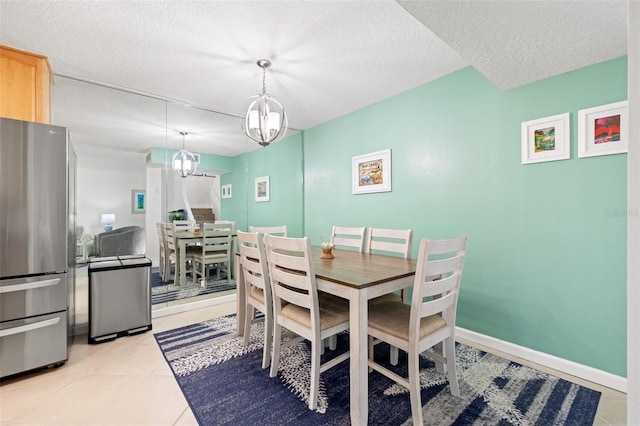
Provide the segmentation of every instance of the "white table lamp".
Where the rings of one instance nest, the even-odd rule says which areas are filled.
[[[101,219],[101,223],[104,224],[104,230],[106,231],[110,231],[113,229],[113,225],[115,222],[115,214],[102,214]]]

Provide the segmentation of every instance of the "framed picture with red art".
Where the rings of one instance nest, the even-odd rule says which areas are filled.
[[[578,112],[578,158],[624,153],[628,152],[628,101],[622,101],[596,107],[580,110]]]

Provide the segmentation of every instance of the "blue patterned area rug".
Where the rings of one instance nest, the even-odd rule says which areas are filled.
[[[192,297],[236,289],[236,282],[233,278],[227,283],[226,278],[219,280],[213,278],[209,278],[206,285],[202,286],[198,280],[194,282],[191,278],[191,274],[187,274],[187,283],[183,286],[175,285],[174,280],[162,281],[159,275],[158,268],[154,267],[151,272],[152,292],[152,305],[159,304]]]
[[[303,342],[283,349],[278,377],[269,379],[268,370],[261,369],[263,322],[252,325],[250,344],[245,349],[241,338],[235,336],[236,316],[230,315],[154,335],[200,425],[349,425],[349,360],[345,361],[321,374],[320,397],[317,411],[310,411],[307,407],[310,364],[308,345]],[[455,397],[450,394],[446,378],[435,370],[434,363],[425,357],[421,359],[422,396],[425,424],[434,425],[592,425],[601,393],[465,345],[457,344],[457,364],[461,397]],[[405,389],[379,373],[371,372],[369,378],[369,425],[411,425],[410,396]],[[324,356],[330,358],[348,349],[348,334],[339,335],[337,351],[326,351]],[[389,360],[389,347],[383,343],[376,346],[376,360]],[[406,356],[401,352],[397,372],[405,375]]]

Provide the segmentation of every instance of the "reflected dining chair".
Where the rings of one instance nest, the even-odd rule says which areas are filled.
[[[460,396],[457,379],[455,359],[455,324],[458,295],[466,251],[467,235],[452,239],[440,240],[423,239],[420,243],[411,306],[399,301],[388,301],[370,306],[368,316],[369,352],[368,366],[409,389],[413,424],[419,425],[423,424],[419,368],[420,353],[424,353],[436,362],[439,371],[443,371],[445,366],[451,394],[455,396]],[[384,341],[407,352],[408,356],[408,379],[396,374],[374,361],[373,339]],[[441,354],[429,349],[435,346],[439,347]]]
[[[221,268],[224,267],[226,274],[226,283],[230,282],[231,241],[232,227],[227,224],[219,225],[212,223],[203,223],[201,232],[202,234],[202,241],[198,251],[194,251],[192,255],[194,266],[193,268],[194,278],[200,277],[201,286],[206,286],[207,277],[209,276],[209,266],[213,265],[217,265],[217,278],[219,281]]]
[[[280,226],[249,226],[249,232],[257,232],[265,234],[269,234],[278,236],[287,237],[287,225],[282,225]]]
[[[341,248],[348,247],[357,249],[358,252],[363,252],[365,247],[365,243],[366,227],[348,227],[332,226],[331,240],[336,248]]]
[[[170,253],[170,261],[174,262],[175,266],[179,264],[179,258],[180,248],[177,236],[175,235],[181,232],[191,232],[196,230],[197,225],[195,221],[181,220],[176,220],[166,225],[169,225],[165,229],[165,235],[167,239],[168,248]],[[193,254],[199,252],[199,247],[194,244],[187,244],[184,262],[185,266],[193,262]],[[178,274],[174,272],[174,284],[181,285]],[[176,266],[176,272],[178,268]]]
[[[195,231],[198,227],[197,222],[194,220],[174,220],[172,223],[174,227],[174,230],[177,232],[190,231],[188,232]]]
[[[166,240],[165,233],[165,224],[158,222],[157,227],[159,247],[159,275],[162,281],[168,281],[170,277],[171,271],[170,255]]]
[[[262,368],[269,368],[271,357],[273,326],[273,307],[272,294],[264,245],[263,235],[259,233],[247,233],[237,230],[237,237],[240,256],[240,272],[244,277],[246,300],[243,346],[249,345],[251,323],[256,322],[256,309],[263,313],[264,329],[264,338]]]
[[[309,398],[309,409],[316,410],[318,399],[320,373],[340,363],[349,357],[348,351],[321,365],[320,358],[323,348],[323,339],[349,329],[349,309],[347,301],[327,294],[319,297],[311,253],[311,245],[308,237],[298,238],[287,238],[266,234],[264,238],[266,249],[274,301],[274,327],[273,350],[270,377],[276,377],[279,365],[281,345],[296,343],[300,339],[292,339],[281,343],[282,327],[311,342],[311,362]]]
[[[221,220],[216,220],[213,224],[217,226],[215,227],[224,228],[230,228],[232,233],[233,234],[234,234],[235,228],[235,221]]]

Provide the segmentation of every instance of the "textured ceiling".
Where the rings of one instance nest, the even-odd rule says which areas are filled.
[[[266,79],[267,92],[282,102],[287,111],[292,129],[307,129],[433,80],[470,64],[501,89],[507,89],[626,54],[626,1],[422,1],[416,2],[360,1],[0,1],[0,44],[47,55],[57,76],[54,92],[54,123],[69,127],[75,145],[96,145],[143,152],[154,146],[178,148],[183,141],[178,131],[187,131],[187,149],[232,156],[259,147],[245,138],[239,125],[249,97],[261,90],[261,71],[254,62],[263,57],[273,62]],[[104,86],[118,87],[177,101],[166,103],[150,97],[109,89]],[[103,86],[93,86],[86,81],[101,82]]]

